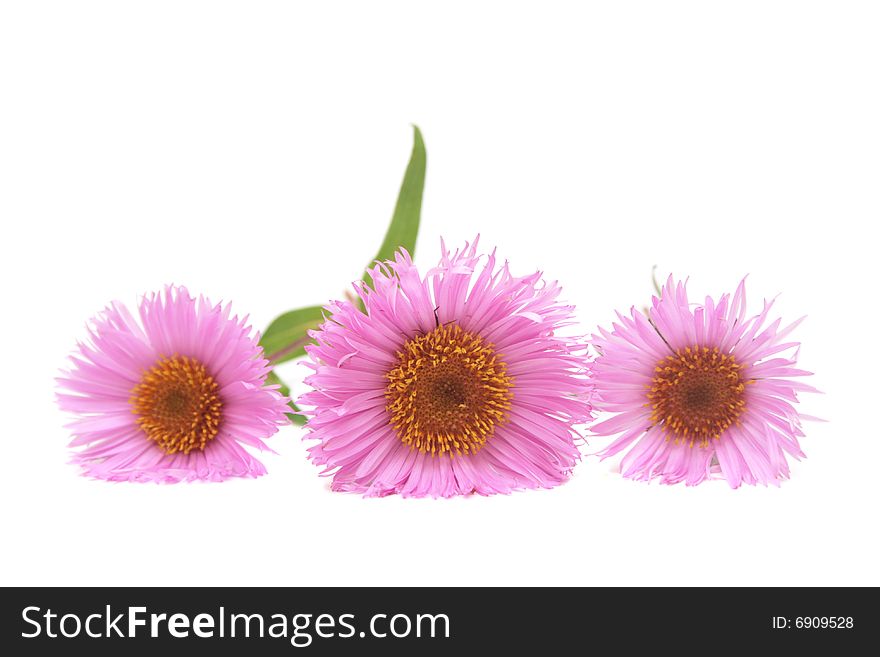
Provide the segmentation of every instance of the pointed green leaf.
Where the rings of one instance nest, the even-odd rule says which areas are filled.
[[[274,365],[299,357],[305,354],[304,346],[311,341],[306,332],[317,327],[323,322],[323,309],[320,305],[289,311],[279,316],[272,322],[263,334],[259,344],[263,347],[266,358]]]
[[[404,246],[410,254],[414,255],[419,226],[426,167],[426,150],[420,130],[414,125],[414,141],[411,156],[402,182],[395,210],[380,249],[370,266],[376,262],[392,259],[398,249]],[[287,312],[276,318],[265,331],[260,341],[267,359],[274,365],[305,355],[305,347],[310,341],[307,332],[319,326],[324,321],[324,310],[319,305]],[[364,275],[363,280],[372,285],[369,276]]]
[[[419,226],[426,168],[426,149],[420,130],[414,125],[414,141],[410,160],[406,169],[393,216],[384,238],[382,245],[374,259],[368,264],[371,268],[375,262],[393,259],[395,252],[402,246],[414,257]],[[369,276],[365,274],[363,280],[372,285]]]
[[[274,371],[270,371],[267,377],[267,383],[271,385],[280,385],[279,391],[282,395],[290,397],[290,389]],[[289,413],[286,416],[294,423],[301,426],[305,424],[307,419],[302,416]],[[291,401],[288,404],[294,412],[299,410],[297,406]]]

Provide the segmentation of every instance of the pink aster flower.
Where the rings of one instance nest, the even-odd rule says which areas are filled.
[[[374,291],[364,284],[354,285],[366,311],[352,302],[334,302],[325,307],[333,316],[311,335],[318,343],[307,348],[313,373],[305,381],[314,388],[297,401],[306,408],[310,437],[319,441],[309,449],[311,459],[333,475],[332,489],[374,496],[390,495],[446,497],[474,492],[486,495],[530,488],[550,488],[565,481],[578,456],[573,425],[589,420],[586,350],[574,340],[556,332],[571,323],[573,307],[558,303],[559,286],[542,282],[540,272],[521,278],[512,276],[506,263],[497,268],[494,252],[481,265],[476,242],[451,255],[442,244],[440,264],[422,277],[406,251],[370,270]]]
[[[81,344],[71,357],[72,367],[59,378],[58,401],[62,409],[78,416],[69,426],[74,436],[70,446],[83,448],[75,453],[74,460],[88,476],[106,480],[170,482],[197,480],[220,481],[230,477],[255,477],[266,473],[262,464],[243,448],[243,444],[265,450],[263,439],[275,433],[279,425],[286,423],[287,400],[272,387],[263,386],[270,367],[244,318],[230,317],[230,306],[212,305],[206,298],[193,299],[184,287],[168,287],[164,293],[147,295],[139,306],[139,322],[122,303],[115,302],[91,322],[89,343]]]
[[[804,456],[797,440],[803,435],[800,416],[794,406],[798,392],[816,390],[794,379],[811,373],[795,368],[799,342],[785,341],[802,319],[780,330],[779,318],[766,325],[773,303],[765,301],[761,314],[747,318],[744,279],[732,297],[725,295],[716,303],[708,297],[703,305],[689,303],[684,283],[676,283],[670,277],[659,299],[655,297],[647,315],[632,309],[629,317],[619,314],[611,332],[600,328],[592,343],[600,354],[593,364],[596,409],[612,412],[614,416],[591,427],[595,436],[619,436],[598,455],[607,458],[629,448],[621,463],[622,475],[638,480],[657,478],[664,483],[698,484],[707,479],[724,477],[734,489],[744,483],[777,485],[790,474],[786,454],[799,459]]]

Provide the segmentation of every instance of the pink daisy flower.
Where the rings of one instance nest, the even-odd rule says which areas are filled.
[[[708,297],[703,305],[689,303],[684,283],[677,283],[670,277],[659,298],[655,297],[647,316],[631,308],[630,316],[617,315],[620,323],[592,338],[599,355],[593,364],[594,407],[616,415],[591,427],[595,436],[620,436],[598,455],[607,458],[629,448],[621,463],[622,475],[638,480],[658,479],[667,484],[682,482],[693,486],[707,479],[724,477],[734,489],[744,483],[777,485],[790,474],[786,454],[799,459],[804,456],[797,439],[803,435],[800,417],[794,406],[798,392],[816,390],[792,378],[811,374],[795,367],[799,342],[785,341],[802,319],[780,330],[779,318],[766,325],[773,303],[765,301],[762,313],[747,319],[744,279],[731,299],[726,293],[717,303]]]
[[[590,419],[585,349],[574,340],[556,334],[559,329],[572,323],[573,307],[558,303],[559,286],[541,281],[541,272],[520,278],[512,277],[506,264],[497,268],[494,251],[481,266],[476,243],[451,255],[441,243],[441,263],[422,277],[405,250],[369,271],[374,285],[354,284],[365,311],[354,302],[333,302],[326,307],[331,316],[312,336],[318,344],[307,347],[312,373],[305,382],[314,388],[296,402],[306,407],[310,437],[319,442],[309,449],[311,459],[333,475],[332,489],[376,496],[399,493],[405,496],[446,497],[474,492],[486,495],[523,489],[553,487],[565,481],[578,457],[573,426]]]
[[[73,456],[86,475],[105,480],[171,482],[195,480],[220,481],[230,477],[254,477],[265,474],[265,468],[242,445],[267,449],[261,440],[275,433],[279,425],[286,424],[287,400],[271,386],[264,386],[269,367],[246,320],[230,316],[230,306],[213,305],[201,296],[197,301],[182,287],[167,287],[164,293],[144,296],[139,308],[139,322],[122,303],[115,302],[91,322],[89,343],[80,343],[71,360],[73,366],[58,379],[61,391],[57,395],[60,407],[78,417],[69,426],[74,436],[71,447],[84,447]]]

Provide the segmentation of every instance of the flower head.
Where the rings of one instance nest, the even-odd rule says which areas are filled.
[[[91,322],[89,343],[81,344],[71,357],[72,365],[59,379],[59,407],[78,416],[69,426],[74,435],[71,446],[82,447],[73,457],[89,476],[107,480],[173,482],[184,480],[220,480],[237,476],[254,477],[265,473],[264,467],[242,445],[265,449],[263,441],[286,422],[287,400],[271,387],[263,387],[269,368],[245,318],[230,317],[230,306],[213,305],[205,298],[194,299],[184,287],[169,287],[162,293],[144,296],[139,308],[139,322],[122,303],[115,302]]]
[[[559,286],[542,282],[540,272],[521,278],[512,276],[506,263],[497,268],[495,255],[478,256],[476,243],[452,254],[442,245],[440,264],[422,277],[405,250],[370,271],[374,289],[362,283],[355,286],[365,311],[351,301],[328,304],[329,319],[312,336],[318,343],[307,348],[313,373],[305,380],[313,389],[297,401],[307,409],[309,436],[319,442],[310,448],[310,458],[334,475],[332,489],[376,496],[391,494],[444,497],[475,492],[481,494],[504,493],[523,488],[552,487],[564,481],[578,458],[573,425],[589,420],[586,350],[571,339],[556,332],[571,323],[573,307],[558,303]]]
[[[655,297],[647,315],[632,309],[629,317],[618,313],[619,322],[593,336],[593,345],[600,354],[593,363],[596,408],[615,415],[591,427],[596,436],[620,436],[599,454],[606,458],[629,448],[620,465],[624,476],[639,480],[658,478],[664,483],[698,484],[711,477],[722,476],[735,488],[743,484],[776,484],[790,475],[786,455],[804,457],[797,439],[803,436],[800,417],[794,406],[799,391],[816,391],[809,385],[790,379],[811,374],[795,368],[799,343],[785,340],[803,318],[780,330],[780,319],[767,323],[773,302],[765,302],[761,314],[747,318],[744,280],[731,298],[726,293],[717,303],[708,297],[703,305],[689,303],[684,283],[676,282],[670,277],[659,298]]]

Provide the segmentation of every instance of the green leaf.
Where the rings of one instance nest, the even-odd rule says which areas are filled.
[[[271,385],[280,385],[279,391],[282,395],[290,397],[290,389],[274,371],[270,371],[267,377],[267,383]],[[306,418],[300,415],[290,413],[286,416],[294,423],[301,426],[306,423]],[[295,411],[299,411],[298,407],[291,401],[287,404]]]
[[[273,370],[269,372],[266,383],[270,385],[280,385],[279,391],[283,396],[289,397],[290,393],[290,389]]]
[[[304,426],[308,420],[301,415],[290,413],[288,413],[287,416],[293,423],[299,426]],[[295,411],[299,410],[297,406],[293,402],[289,402],[289,406]]]
[[[414,141],[411,156],[402,182],[396,206],[381,247],[369,267],[376,262],[393,259],[395,252],[403,246],[413,256],[419,227],[426,168],[426,150],[420,130],[414,125]],[[318,327],[324,320],[324,310],[319,305],[287,312],[276,318],[265,331],[260,341],[267,359],[273,366],[305,355],[305,346],[310,342],[307,332]],[[363,279],[368,285],[372,285],[371,279],[365,274]]]
[[[305,355],[304,347],[311,341],[306,332],[317,327],[324,321],[322,306],[313,306],[286,312],[275,319],[264,332],[260,341],[267,359],[274,365]]]
[[[426,149],[420,130],[414,125],[414,141],[411,156],[404,175],[393,216],[384,238],[382,245],[374,259],[368,264],[371,268],[376,261],[392,260],[397,249],[403,247],[414,257],[419,226],[426,168]],[[369,275],[365,274],[363,279],[367,284],[372,285]]]

